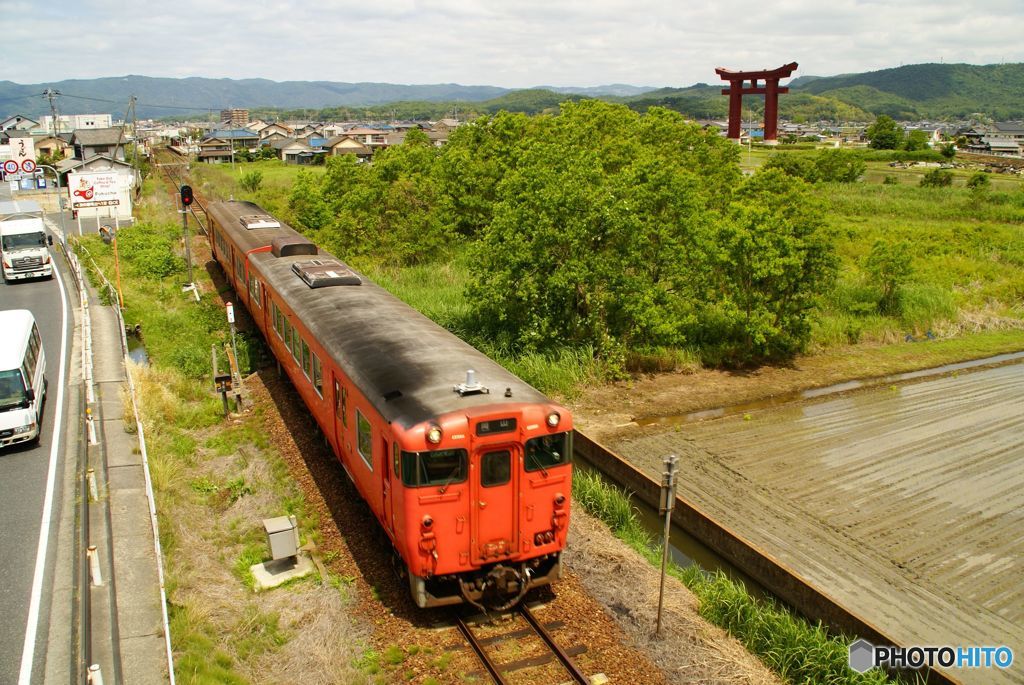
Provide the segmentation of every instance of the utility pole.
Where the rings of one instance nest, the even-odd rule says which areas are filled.
[[[56,96],[60,95],[60,93],[48,87],[43,94],[49,101],[53,120],[53,134],[54,138],[58,138],[58,119],[55,101]]]

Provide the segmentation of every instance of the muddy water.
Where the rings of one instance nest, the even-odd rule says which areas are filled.
[[[713,550],[678,526],[673,524],[670,528],[669,551],[671,561],[679,567],[684,568],[695,565],[707,572],[721,571],[734,581],[741,582],[752,596],[761,598],[767,594],[759,583],[719,555]],[[638,497],[631,497],[630,500],[634,507],[639,521],[650,535],[653,542],[659,545],[664,534],[664,520],[655,509]],[[575,461],[574,468],[581,471],[602,473],[577,454]],[[602,475],[606,481],[617,487],[619,486]]]
[[[923,380],[743,412],[697,423],[650,425],[609,446],[649,472],[657,475],[663,454],[673,452],[682,456],[682,493],[708,513],[744,535],[875,624],[909,644],[1008,644],[1019,654],[1024,647],[1024,445],[1024,364],[1013,364],[972,371],[954,370]],[[1004,682],[1003,674],[987,673],[978,682]],[[1010,677],[1024,682],[1024,668]]]

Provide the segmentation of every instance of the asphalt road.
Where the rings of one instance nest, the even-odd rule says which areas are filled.
[[[48,395],[45,400],[42,433],[38,445],[5,448],[0,455],[0,593],[0,683],[42,682],[46,656],[57,541],[57,523],[61,509],[62,476],[64,469],[63,423],[68,414],[63,390],[68,370],[73,327],[72,312],[62,286],[69,286],[67,274],[62,272],[50,280],[0,283],[0,309],[27,309],[33,312],[39,326],[47,359]],[[66,360],[62,366],[62,351]]]

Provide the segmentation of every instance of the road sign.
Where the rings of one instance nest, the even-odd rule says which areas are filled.
[[[8,174],[13,174],[19,172],[19,163],[15,160],[11,159],[5,161],[3,165],[4,171]]]
[[[22,170],[26,173],[30,173],[34,172],[36,168],[36,163],[30,159],[26,159],[22,161],[21,166]]]

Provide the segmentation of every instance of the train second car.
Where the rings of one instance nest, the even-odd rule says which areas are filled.
[[[421,608],[466,602],[489,608],[513,605],[531,588],[551,583],[561,575],[560,556],[566,542],[571,501],[572,418],[567,411],[469,345],[385,291],[252,203],[232,201],[210,204],[210,238],[214,255],[330,444],[338,460],[376,516],[399,556],[414,600]]]

